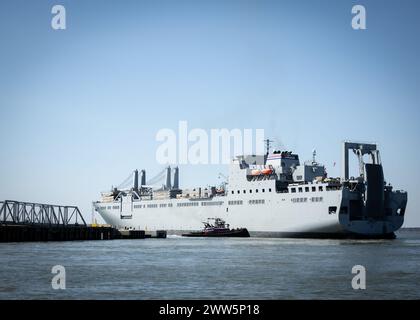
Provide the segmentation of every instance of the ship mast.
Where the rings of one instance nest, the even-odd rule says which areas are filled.
[[[267,138],[267,139],[264,140],[264,141],[266,145],[266,155],[267,155],[269,154],[270,146],[271,143],[274,142],[274,141]]]

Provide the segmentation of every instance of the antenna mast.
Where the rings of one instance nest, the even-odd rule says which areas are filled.
[[[267,156],[269,154],[270,144],[275,141],[269,139],[265,139],[264,141],[266,145],[266,152]]]
[[[312,162],[314,165],[316,162],[316,149],[313,149],[312,153],[313,157]]]

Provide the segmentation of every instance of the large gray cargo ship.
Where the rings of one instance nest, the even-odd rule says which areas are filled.
[[[167,167],[166,172],[166,183],[158,189],[146,184],[146,172],[141,170],[140,183],[137,169],[133,175],[133,183],[130,188],[121,189],[115,188],[109,192],[104,192],[100,201],[94,203],[95,209],[107,223],[120,228],[131,228],[145,230],[161,230],[176,231],[199,230],[203,221],[210,217],[219,217],[233,225],[247,228],[252,235],[264,235],[284,237],[326,237],[330,238],[347,237],[376,238],[394,238],[394,232],[402,226],[407,202],[407,195],[406,191],[396,190],[385,182],[379,151],[375,144],[344,142],[342,148],[343,158],[341,178],[328,177],[324,166],[316,161],[315,154],[312,160],[301,163],[297,154],[285,151],[273,151],[261,156],[239,156],[233,159],[230,165],[226,183],[220,187],[199,187],[187,190],[179,188],[179,169]],[[349,150],[357,156],[359,164],[359,176],[349,178]]]

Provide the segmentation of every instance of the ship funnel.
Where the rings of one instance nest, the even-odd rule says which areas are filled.
[[[170,190],[171,188],[171,169],[169,165],[166,169],[166,184],[165,186],[167,190]]]
[[[134,177],[133,188],[134,190],[138,190],[138,171],[137,168],[134,172]]]
[[[141,186],[147,185],[146,184],[146,172],[145,170],[141,170],[140,176]]]
[[[173,189],[179,189],[179,168],[177,167],[174,168],[173,181]]]

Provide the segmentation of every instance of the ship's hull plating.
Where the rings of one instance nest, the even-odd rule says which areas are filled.
[[[359,238],[390,238],[394,236],[393,232],[401,226],[403,218],[394,216],[390,220],[378,221],[349,221],[345,214],[340,213],[340,206],[348,200],[346,194],[343,190],[329,190],[331,191],[300,193],[269,193],[257,195],[230,195],[197,200],[181,199],[148,200],[112,202],[114,203],[96,202],[96,209],[107,223],[119,227],[125,227],[147,230],[187,231],[200,230],[202,226],[202,221],[206,221],[208,217],[218,217],[224,219],[234,228],[247,228],[251,235],[285,237],[342,238],[352,237]]]

